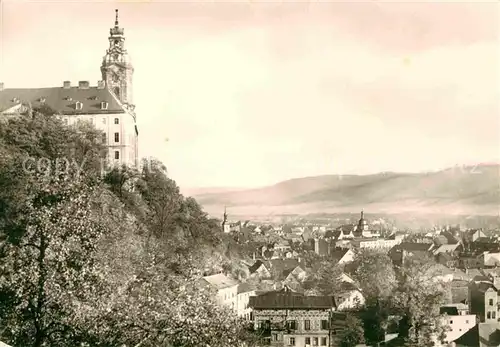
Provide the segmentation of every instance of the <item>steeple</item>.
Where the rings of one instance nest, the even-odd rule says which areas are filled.
[[[132,96],[132,77],[134,70],[131,64],[125,45],[124,29],[119,26],[119,22],[118,9],[116,9],[114,26],[110,30],[108,39],[109,43],[109,47],[106,52],[101,67],[102,78],[106,83],[109,90],[114,93],[119,100],[124,104],[133,105]]]

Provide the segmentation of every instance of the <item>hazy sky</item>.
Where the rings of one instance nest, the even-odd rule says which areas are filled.
[[[62,86],[62,80],[90,80],[93,86],[100,77],[100,64],[108,44],[109,29],[114,23],[114,8],[120,9],[120,23],[125,29],[127,47],[135,68],[134,89],[138,115],[141,155],[155,156],[165,162],[173,178],[183,187],[218,186],[260,186],[295,177],[324,174],[367,173],[383,171],[423,171],[459,164],[500,161],[499,83],[500,79],[499,6],[496,2],[468,3],[323,2],[265,3],[256,1],[195,3],[138,1],[134,2],[20,2],[0,0],[2,12],[0,30],[1,53],[0,76],[6,87],[25,87]]]

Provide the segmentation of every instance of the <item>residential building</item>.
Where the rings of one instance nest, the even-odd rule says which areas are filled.
[[[351,282],[341,282],[341,288],[339,292],[334,294],[336,305],[338,311],[351,310],[363,306],[365,303],[365,299],[360,290]]]
[[[355,248],[376,249],[390,249],[395,246],[401,243],[401,239],[395,239],[373,238],[362,238],[356,239],[356,238],[350,241],[351,245]]]
[[[349,249],[336,249],[332,251],[331,250],[330,258],[337,264],[344,264],[352,262],[354,260],[355,254],[353,250]]]
[[[80,81],[77,86],[72,86],[70,81],[64,81],[62,86],[46,88],[4,88],[4,84],[0,82],[0,118],[14,117],[37,108],[46,108],[56,113],[66,125],[73,125],[79,122],[87,122],[103,132],[101,141],[108,147],[106,155],[109,163],[113,165],[126,164],[137,167],[139,163],[138,150],[138,131],[136,123],[136,116],[132,90],[133,84],[132,80],[134,69],[130,61],[125,45],[124,29],[119,27],[118,16],[118,10],[116,10],[115,26],[110,29],[110,33],[108,38],[109,46],[102,61],[101,70],[102,80],[98,81],[96,86],[90,86],[89,81]]]
[[[333,297],[327,296],[305,296],[301,294],[293,292],[286,288],[282,291],[276,292],[271,292],[250,298],[250,306],[253,310],[254,322],[255,329],[259,329],[264,337],[268,341],[271,346],[330,346],[331,331],[330,330],[330,321],[332,313],[335,309],[335,303]]]
[[[445,317],[442,318],[442,324],[449,327],[447,328],[450,329],[446,332],[446,336],[444,340],[445,343],[450,343],[458,338],[463,335],[477,324],[476,319],[476,315],[468,313],[468,306],[464,304],[455,304],[453,305],[448,305],[442,306],[440,310],[440,314],[445,314]]]
[[[229,307],[237,312],[237,302],[238,288],[239,282],[230,278],[223,274],[216,274],[214,275],[202,277],[201,284],[209,287],[216,291],[216,301],[219,305]]]
[[[458,338],[453,342],[452,346],[457,347],[496,347],[500,346],[500,324],[497,322],[493,323],[481,323],[477,324],[468,331],[463,335]]]
[[[492,282],[482,281],[472,281],[469,285],[469,291],[468,300],[470,313],[477,315],[480,323],[493,323],[498,322],[499,317],[498,302],[498,290]]]
[[[496,267],[500,266],[500,253],[498,252],[493,253],[486,251],[481,256],[480,254],[479,259],[482,263],[483,267],[487,268],[490,267]]]
[[[251,285],[247,283],[239,283],[237,290],[237,313],[238,317],[241,317],[248,321],[251,319],[251,314],[252,310],[249,306],[249,301],[251,296],[255,296],[256,294],[255,288]]]

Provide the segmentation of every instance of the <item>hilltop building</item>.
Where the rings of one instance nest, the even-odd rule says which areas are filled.
[[[46,88],[4,88],[4,83],[0,84],[0,118],[14,117],[37,108],[47,108],[59,115],[66,124],[70,125],[80,121],[87,121],[104,132],[102,142],[108,146],[107,158],[111,164],[125,164],[138,166],[138,131],[136,123],[136,116],[132,90],[133,84],[132,80],[134,69],[130,61],[125,45],[124,29],[119,26],[117,9],[114,26],[110,30],[108,39],[109,46],[103,59],[100,69],[102,80],[98,81],[96,86],[90,86],[88,81],[80,81],[77,86],[72,86],[70,81],[64,81],[62,86]]]

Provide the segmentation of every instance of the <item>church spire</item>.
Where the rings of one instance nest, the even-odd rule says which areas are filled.
[[[127,51],[125,47],[125,40],[124,29],[119,26],[119,16],[118,9],[115,9],[115,19],[114,26],[110,28],[108,40],[109,42],[109,47],[106,51],[101,67],[101,71],[103,78],[109,90],[114,93],[117,98],[124,104],[131,106],[130,110],[133,110],[132,76],[134,71]]]
[[[225,224],[227,221],[227,214],[226,205],[224,208],[223,223]]]

